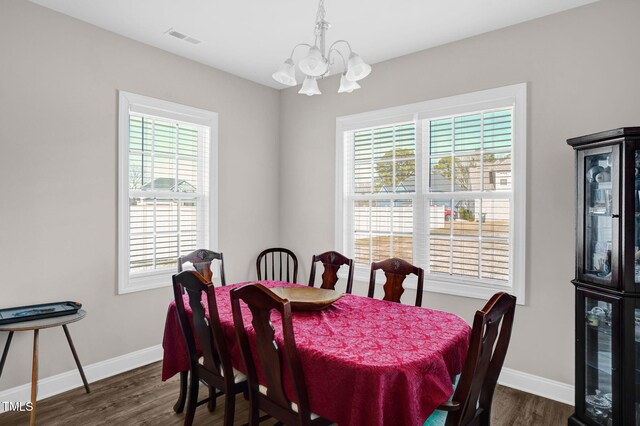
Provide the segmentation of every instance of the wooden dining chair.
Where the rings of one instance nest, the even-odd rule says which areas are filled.
[[[191,263],[193,267],[198,273],[204,277],[207,282],[211,282],[213,273],[212,264],[215,259],[219,261],[220,280],[222,287],[226,285],[223,256],[224,254],[205,249],[199,249],[184,256],[180,256],[178,259],[178,272],[183,271],[183,265],[186,263]]]
[[[214,286],[208,282],[196,271],[184,271],[173,276],[173,287],[179,323],[189,351],[190,367],[190,380],[186,414],[184,424],[188,426],[192,424],[197,406],[207,403],[210,411],[215,410],[217,396],[225,395],[224,426],[232,426],[234,421],[235,399],[235,394],[247,391],[246,376],[234,369],[220,322],[217,306]],[[209,397],[198,402],[198,393],[200,380],[209,387]],[[186,292],[192,313],[191,321],[185,307],[183,295]],[[206,293],[206,304],[207,318],[202,297]],[[200,345],[201,351],[197,351],[196,338]]]
[[[482,309],[476,312],[471,333],[469,351],[458,383],[451,400],[441,404],[435,412],[425,421],[424,426],[464,426],[469,425],[490,426],[492,401],[498,377],[502,368],[510,340],[516,304],[516,297],[500,292],[494,295]]]
[[[205,249],[199,249],[184,256],[178,257],[177,264],[178,272],[182,272],[185,264],[190,263],[193,268],[208,282],[212,282],[213,271],[212,264],[215,260],[219,261],[220,282],[222,286],[226,285],[224,269],[223,254]],[[178,399],[173,408],[176,413],[181,413],[184,409],[187,397],[188,377],[188,371],[180,372],[180,382]]]
[[[270,248],[264,250],[258,255],[256,263],[257,274],[258,280],[273,280],[296,283],[297,279],[298,265],[298,261],[296,256],[291,250],[284,248]]]
[[[413,274],[417,276],[417,290],[415,305],[420,307],[422,303],[424,274],[423,269],[415,266],[399,258],[392,258],[381,261],[372,263],[369,284],[368,297],[374,297],[376,271],[380,269],[384,271],[386,277],[386,281],[383,287],[384,291],[384,295],[383,300],[399,302],[404,291],[403,283],[408,275]]]
[[[348,266],[348,274],[346,286],[346,293],[351,294],[353,282],[353,260],[348,258],[341,254],[335,251],[329,251],[318,255],[313,255],[312,259],[309,286],[313,287],[315,284],[316,266],[317,262],[322,262],[324,269],[322,276],[322,282],[320,288],[335,290],[335,286],[338,280],[337,272],[343,264]]]
[[[287,426],[330,425],[332,422],[310,412],[307,390],[304,374],[296,346],[293,329],[290,302],[286,299],[282,299],[261,284],[255,283],[236,288],[231,291],[231,301],[235,331],[248,377],[250,405],[249,425],[254,426],[258,425],[258,415],[260,409]],[[240,300],[247,304],[252,316],[251,323],[255,336],[255,359],[240,306]],[[282,323],[283,344],[275,341],[275,331],[271,322],[271,310],[277,311],[281,315]],[[289,373],[293,386],[293,395],[286,395],[283,378],[286,369]],[[253,359],[258,361],[265,380],[264,385],[259,382],[257,366]]]

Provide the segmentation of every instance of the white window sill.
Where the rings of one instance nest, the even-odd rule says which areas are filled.
[[[440,275],[433,275],[425,274],[424,280],[423,291],[473,298],[488,300],[497,292],[503,291],[516,296],[518,305],[524,305],[525,301],[524,294],[517,294],[510,285],[489,284],[476,280],[457,277],[451,277]],[[354,274],[354,281],[364,282],[368,284],[370,276],[370,269],[360,267],[356,267]],[[417,277],[411,274],[404,282],[405,288],[416,290],[417,286]],[[383,272],[379,271],[376,280],[376,286],[382,286],[385,281]],[[340,273],[339,277],[344,277]]]
[[[176,273],[175,271],[163,271],[160,273],[153,273],[137,276],[133,275],[125,282],[119,282],[118,294],[124,294],[153,289],[172,286],[172,275]]]

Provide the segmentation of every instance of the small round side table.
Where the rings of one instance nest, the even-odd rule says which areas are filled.
[[[32,370],[31,395],[31,400],[32,408],[30,416],[30,426],[34,426],[36,417],[37,384],[38,376],[38,344],[39,330],[42,329],[62,326],[87,393],[91,392],[68,329],[66,325],[80,320],[86,316],[86,311],[80,310],[74,314],[8,324],[0,325],[0,331],[5,331],[9,332],[2,355],[0,359],[0,378],[1,376],[13,335],[14,331],[34,331],[33,357]]]

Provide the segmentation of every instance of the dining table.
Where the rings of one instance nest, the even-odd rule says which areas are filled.
[[[322,310],[294,310],[292,317],[296,345],[308,390],[309,403],[311,411],[342,426],[421,425],[440,404],[448,400],[452,394],[454,377],[460,373],[467,353],[471,329],[463,319],[451,313],[349,294],[345,295]],[[174,300],[168,306],[163,341],[162,381],[189,370],[189,354],[179,323]],[[215,288],[220,319],[235,368],[245,371],[234,331],[230,295],[232,289],[249,283],[240,283]],[[272,317],[277,342],[282,342],[282,326],[275,312]],[[259,281],[270,288],[298,285],[277,281]],[[250,324],[250,311],[242,304],[246,324]]]

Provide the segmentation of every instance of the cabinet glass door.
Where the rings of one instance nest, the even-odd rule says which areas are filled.
[[[635,242],[635,283],[640,285],[640,150],[635,150],[635,182],[633,196],[634,201],[635,199],[634,220],[635,234],[634,238]]]
[[[608,426],[613,424],[612,410],[614,402],[612,352],[613,342],[612,327],[613,307],[611,303],[585,296],[585,343],[584,347],[585,365],[585,414],[597,424]]]
[[[584,244],[583,251],[584,257],[582,261],[584,278],[589,281],[611,285],[612,275],[612,254],[614,238],[613,230],[614,212],[614,190],[612,182],[613,151],[584,155]]]
[[[640,426],[640,308],[636,307],[634,311],[635,320],[634,331],[635,336],[634,341],[634,371],[634,378],[635,404],[634,408],[635,414],[635,424]],[[640,305],[640,301],[636,301],[636,306]]]

